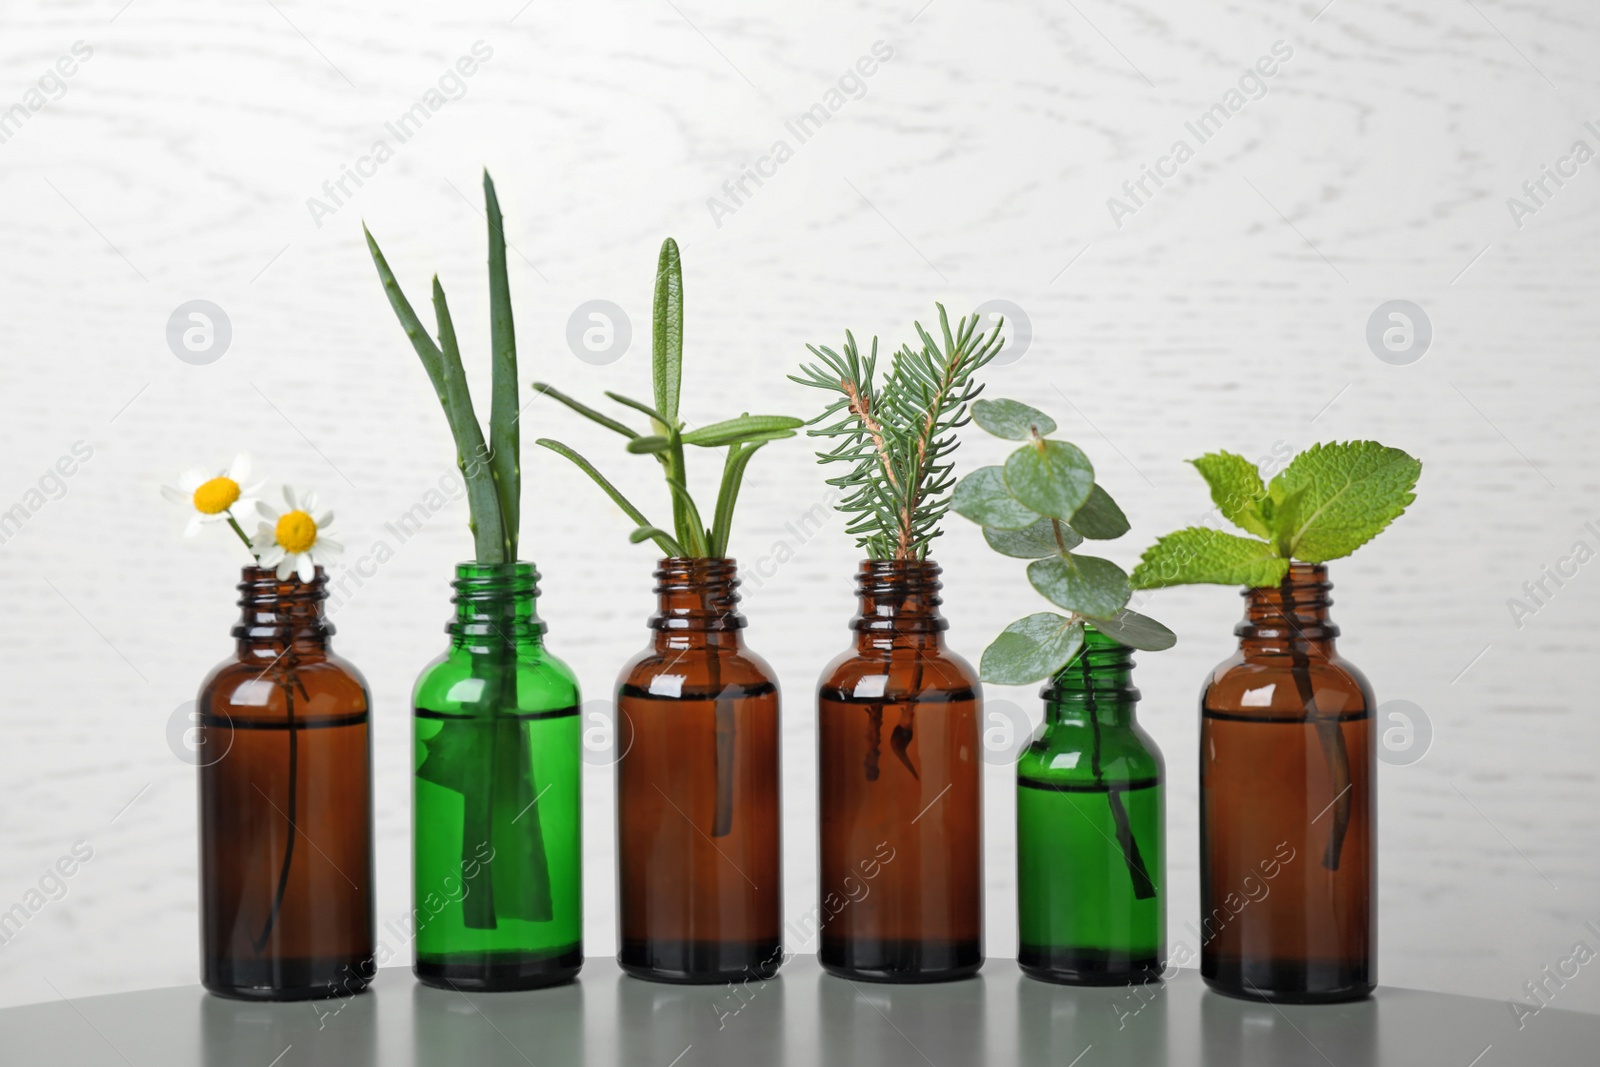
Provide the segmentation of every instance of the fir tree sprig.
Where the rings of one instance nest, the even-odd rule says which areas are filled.
[[[979,332],[980,317],[975,314],[961,320],[953,332],[945,308],[938,304],[941,338],[937,340],[917,322],[920,350],[905,344],[895,355],[880,389],[877,379],[877,338],[873,339],[869,354],[863,358],[852,333],[847,331],[842,353],[826,346],[807,345],[820,362],[803,365],[793,382],[838,394],[815,420],[810,436],[839,439],[831,449],[817,453],[820,462],[848,464],[849,471],[826,481],[847,492],[834,506],[848,517],[846,529],[872,559],[923,560],[950,505],[950,491],[956,485],[950,458],[958,443],[954,432],[969,421],[968,405],[983,391],[974,376],[1002,350],[1001,321],[989,332]]]

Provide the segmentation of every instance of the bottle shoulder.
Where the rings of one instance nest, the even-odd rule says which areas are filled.
[[[974,669],[963,657],[944,648],[932,649],[863,650],[853,646],[839,654],[824,668],[818,683],[820,693],[844,694],[864,699],[879,699],[891,690],[902,693],[914,683],[917,697],[957,696],[968,700],[981,695],[981,684]]]
[[[1209,673],[1202,688],[1201,705],[1204,710],[1272,718],[1278,715],[1304,714],[1306,706],[1302,688],[1308,682],[1319,713],[1344,715],[1370,712],[1375,702],[1370,684],[1360,669],[1337,653],[1307,656],[1299,665],[1288,653],[1250,654],[1238,650]]]
[[[680,650],[659,650],[652,645],[636,655],[620,670],[617,685],[649,692],[703,688],[716,683],[719,687],[734,686],[754,692],[775,692],[777,688],[775,673],[769,663],[758,654],[741,645],[735,648],[700,647]]]
[[[481,701],[484,687],[493,669],[488,656],[454,644],[424,667],[413,689],[413,707],[443,712],[463,711]],[[580,702],[580,689],[575,673],[563,660],[541,646],[519,648],[515,666],[517,708],[522,711],[535,712],[577,706]]]
[[[1087,722],[1046,723],[1037,733],[1016,764],[1019,779],[1070,784],[1097,782],[1116,784],[1134,782],[1148,784],[1165,780],[1165,760],[1154,740],[1137,723],[1116,728],[1102,723],[1098,732],[1099,755],[1097,776],[1094,755],[1096,732]]]
[[[265,657],[259,664],[234,657],[213,668],[201,685],[198,704],[202,713],[226,716],[235,721],[277,721],[286,719],[292,707],[295,718],[304,721],[342,718],[367,712],[370,708],[369,691],[364,677],[354,665],[334,654],[289,666]]]

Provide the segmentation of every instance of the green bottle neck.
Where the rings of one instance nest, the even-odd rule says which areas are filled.
[[[490,564],[471,562],[458,564],[452,586],[455,615],[445,626],[454,647],[478,651],[509,646],[519,648],[540,648],[546,627],[536,612],[539,574],[533,562]]]
[[[1046,725],[1095,723],[1112,727],[1132,727],[1135,722],[1135,709],[1141,693],[1132,683],[1133,658],[1131,650],[1086,625],[1084,647],[1069,665],[1053,677],[1041,694],[1046,703],[1045,719]]]

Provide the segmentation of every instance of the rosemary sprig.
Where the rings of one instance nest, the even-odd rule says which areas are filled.
[[[727,555],[735,505],[746,466],[757,449],[771,441],[793,436],[804,421],[786,416],[747,414],[690,430],[678,416],[682,372],[683,290],[681,261],[677,243],[668,237],[660,250],[654,294],[652,368],[653,405],[611,391],[604,394],[612,401],[649,418],[649,431],[643,434],[539,381],[533,389],[627,439],[627,452],[653,456],[661,466],[672,506],[672,531],[651,522],[582,456],[562,442],[541,438],[536,443],[567,458],[587,474],[636,524],[629,539],[635,543],[651,540],[670,558],[721,558]],[[707,526],[688,486],[685,446],[729,448],[711,526]]]
[[[968,406],[983,390],[973,378],[1003,347],[1002,321],[991,332],[979,333],[976,313],[960,321],[953,332],[945,308],[938,304],[941,338],[937,340],[917,322],[920,349],[904,346],[896,353],[881,388],[876,384],[877,338],[864,358],[848,330],[842,354],[826,346],[807,346],[820,362],[804,365],[792,381],[838,394],[815,420],[810,436],[839,439],[831,449],[818,453],[819,462],[848,464],[848,472],[826,481],[847,493],[835,506],[848,517],[846,529],[872,559],[923,560],[950,505],[950,491],[955,485],[950,458],[958,442],[954,431],[968,422]]]

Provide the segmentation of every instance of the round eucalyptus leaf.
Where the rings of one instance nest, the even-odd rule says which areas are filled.
[[[1036,590],[1058,606],[1094,619],[1111,618],[1125,606],[1131,595],[1131,587],[1127,576],[1115,563],[1094,557],[1074,555],[1036,560],[1027,567],[1029,580]]]
[[[992,434],[1010,440],[1028,440],[1035,430],[1042,437],[1056,430],[1056,423],[1047,415],[1030,406],[1008,399],[980,399],[973,404],[971,410],[972,419],[983,429]]]
[[[1176,636],[1173,632],[1158,621],[1125,608],[1110,617],[1091,619],[1091,623],[1097,631],[1127,647],[1147,651],[1160,651],[1172,647],[1176,642]]]
[[[1081,450],[1067,442],[1046,440],[1022,446],[1010,455],[1004,466],[1004,483],[1011,496],[1037,513],[1070,522],[1072,516],[1086,501],[1094,486],[1093,466]]]
[[[1068,663],[1084,644],[1083,623],[1047,611],[1024,617],[1008,625],[983,653],[980,665],[981,681],[1003,685],[1025,685],[1050,677]]]
[[[997,466],[986,466],[970,472],[957,483],[952,494],[951,507],[959,514],[986,527],[1008,530],[1018,529],[1029,526],[1039,519],[1039,515],[1021,503],[1008,492],[1001,468]]]
[[[1073,515],[1071,521],[1072,527],[1085,538],[1100,540],[1116,539],[1129,531],[1130,525],[1124,513],[1107,492],[1100,485],[1095,484],[1084,502]]]
[[[1058,555],[1064,550],[1069,551],[1082,543],[1082,537],[1064,523],[1060,524],[1060,541],[1059,545],[1050,518],[1040,518],[1031,525],[1019,530],[1011,530],[985,527],[983,532],[986,542],[999,553],[1016,558],[1033,559]]]

